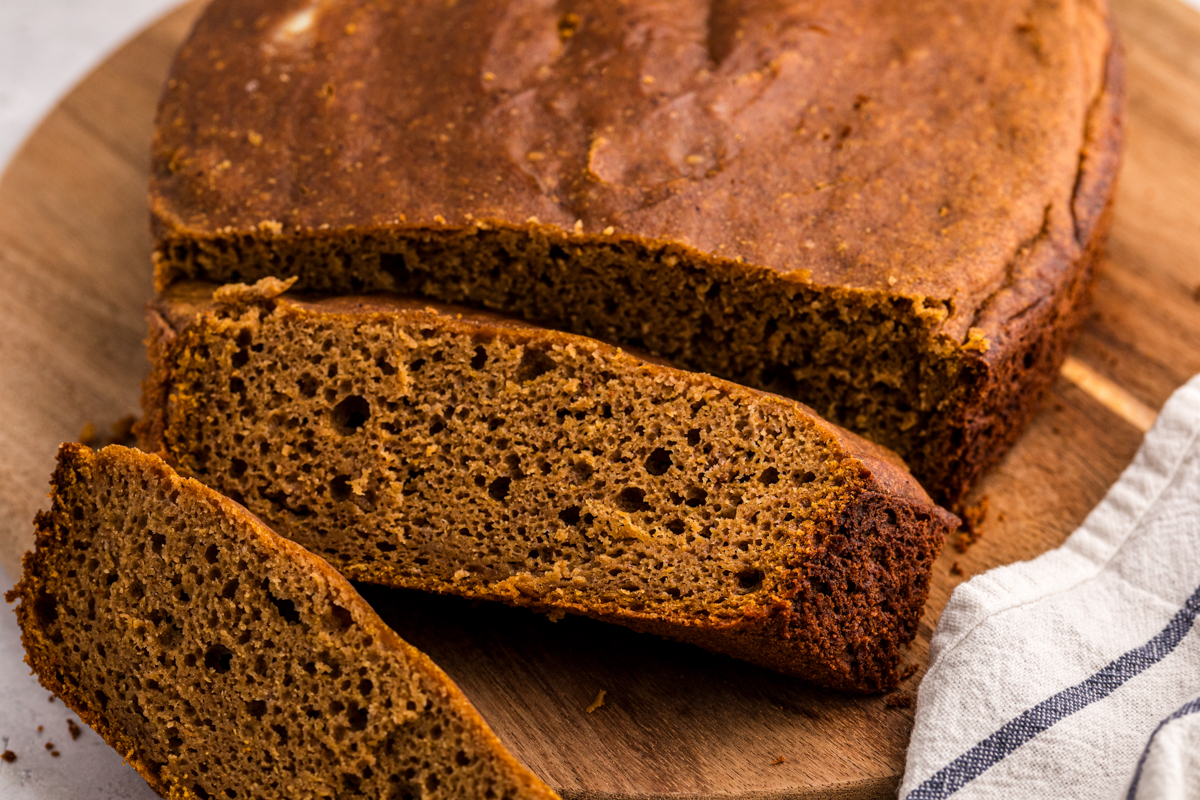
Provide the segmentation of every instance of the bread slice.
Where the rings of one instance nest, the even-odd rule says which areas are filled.
[[[150,195],[159,286],[195,278],[224,283],[299,275],[298,290],[349,294],[391,290],[484,307],[659,353],[681,365],[802,399],[827,418],[900,452],[935,498],[954,501],[1015,439],[1053,379],[1085,315],[1093,265],[1103,248],[1122,139],[1123,67],[1106,0],[773,2],[742,0],[573,0],[568,5],[497,0],[414,0],[389,7],[345,0],[213,0],[175,59],[156,122]]]
[[[52,509],[38,516],[36,549],[24,559],[24,575],[7,599],[22,601],[16,610],[29,663],[40,679],[128,760],[161,796],[176,798],[424,798],[554,799],[556,795],[507,752],[457,687],[429,658],[397,637],[328,563],[272,532],[245,509],[194,480],[182,479],[155,456],[113,445],[97,453],[81,445],[64,444],[52,482]]]
[[[236,499],[353,579],[588,615],[679,639],[837,688],[870,692],[893,685],[900,646],[912,639],[927,592],[930,567],[954,518],[934,505],[895,456],[819,419],[811,410],[793,401],[651,362],[596,341],[460,309],[381,295],[318,299],[279,295],[285,284],[269,278],[255,287],[180,284],[150,307],[152,375],[146,386],[141,445]]]

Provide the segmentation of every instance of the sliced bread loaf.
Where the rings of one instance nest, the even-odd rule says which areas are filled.
[[[96,453],[81,445],[62,446],[52,485],[52,509],[38,517],[37,549],[25,557],[23,577],[8,599],[21,601],[17,611],[28,661],[44,686],[57,694],[134,766],[161,796],[182,798],[474,798],[552,800],[556,795],[510,755],[450,679],[423,654],[398,638],[343,579],[321,559],[274,534],[245,509],[195,481],[181,478],[154,456],[114,445]]]
[[[1123,67],[1106,0],[980,0],[819,2],[790,0],[573,0],[569,4],[520,0],[414,0],[389,6],[345,0],[213,0],[176,58],[156,122],[150,195],[159,286],[197,278],[223,283],[298,275],[302,291],[415,293],[492,309],[660,353],[685,366],[805,400],[824,416],[898,451],[936,498],[954,500],[1006,450],[1032,414],[1084,319],[1093,265],[1102,249],[1122,141]]]
[[[798,403],[713,378],[658,365],[596,341],[470,311],[381,295],[319,299],[280,296],[285,284],[268,278],[254,287],[181,283],[150,309],[152,374],[146,388],[141,445],[238,500],[353,579],[588,615],[703,646],[833,687],[870,692],[893,685],[900,646],[913,638],[927,591],[930,566],[954,517],[935,506],[895,456],[825,422]]]

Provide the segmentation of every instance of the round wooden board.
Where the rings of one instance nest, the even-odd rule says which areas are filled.
[[[424,595],[363,589],[400,633],[427,651],[457,680],[507,745],[566,798],[857,798],[895,796],[914,712],[876,697],[848,697],[808,688],[790,679],[694,649],[581,619],[553,622],[529,612]],[[142,306],[151,293],[145,185],[153,110],[169,61],[202,4],[190,3],[148,29],[84,80],[37,129],[0,180],[0,561],[11,575],[32,539],[31,519],[42,502],[58,442],[77,438],[87,421],[102,427],[138,409],[139,382],[145,371]],[[924,666],[932,627],[955,585],[986,568],[1036,555],[1063,541],[1131,459],[1154,412],[1174,389],[1200,369],[1200,64],[1200,17],[1174,0],[1114,0],[1128,55],[1129,137],[1110,250],[1097,282],[1095,310],[1063,374],[1027,434],[968,501],[990,500],[980,540],[961,553],[950,542],[936,566],[929,607],[908,659],[917,669],[902,691],[914,693]],[[601,690],[606,693],[602,707],[586,711]]]

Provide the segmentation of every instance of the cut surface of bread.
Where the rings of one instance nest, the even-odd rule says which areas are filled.
[[[682,365],[800,398],[826,417],[900,452],[935,498],[954,499],[1000,456],[1033,412],[1082,320],[1094,261],[1102,245],[1121,147],[1122,65],[1105,2],[992,0],[799,2],[580,0],[565,6],[502,0],[416,0],[386,9],[347,0],[215,0],[179,53],[160,107],[154,143],[151,194],[159,287],[194,277],[223,283],[299,275],[298,290],[343,293],[396,291],[481,306],[658,353]]]
[[[654,363],[602,343],[467,310],[383,295],[313,299],[283,294],[284,283],[267,278],[255,287],[181,283],[150,307],[152,375],[146,385],[140,442],[189,474],[226,493],[354,579],[583,614],[698,644],[829,686],[864,691],[892,685],[901,645],[912,639],[926,597],[930,566],[954,517],[933,504],[895,456],[825,422],[798,402]]]
[[[24,574],[12,593],[29,663],[44,686],[58,695],[135,767],[161,796],[181,799],[272,798],[307,800],[360,797],[414,800],[478,798],[552,800],[557,796],[506,751],[457,687],[426,656],[394,635],[345,580],[321,559],[273,533],[245,509],[193,480],[180,478],[157,457],[114,445],[96,453],[81,445],[63,444],[52,484],[52,508],[39,516],[36,549],[25,557]]]

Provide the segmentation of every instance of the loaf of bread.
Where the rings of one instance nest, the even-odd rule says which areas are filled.
[[[151,189],[158,285],[197,277],[223,283],[298,275],[297,290],[345,293],[399,291],[495,309],[579,333],[625,342],[689,367],[801,399],[826,417],[899,452],[928,490],[943,501],[957,498],[1018,434],[1054,375],[1082,318],[1093,264],[1102,244],[1121,142],[1122,65],[1103,0],[1020,3],[1004,0],[798,2],[777,0],[579,0],[565,5],[511,0],[419,0],[391,5],[332,0],[214,0],[179,53],[157,117]]]
[[[340,575],[321,559],[273,533],[245,509],[195,481],[180,478],[155,456],[113,445],[97,453],[81,445],[63,444],[52,483],[52,508],[38,517],[36,550],[25,557],[23,576],[8,600],[21,600],[17,612],[28,661],[45,687],[57,694],[135,767],[158,794],[176,799],[272,798],[306,800],[359,797],[380,798],[554,800],[555,794],[509,754],[451,680],[423,654],[392,633]]]
[[[926,597],[931,564],[954,517],[935,506],[895,456],[823,421],[801,404],[700,374],[671,369],[587,338],[543,329],[487,314],[382,295],[312,299],[279,294],[286,284],[266,278],[255,287],[178,283],[150,307],[152,374],[146,387],[140,446],[244,504],[283,534],[319,554],[352,579],[578,613],[687,641],[836,688],[875,692],[895,683],[900,646],[912,639]]]

